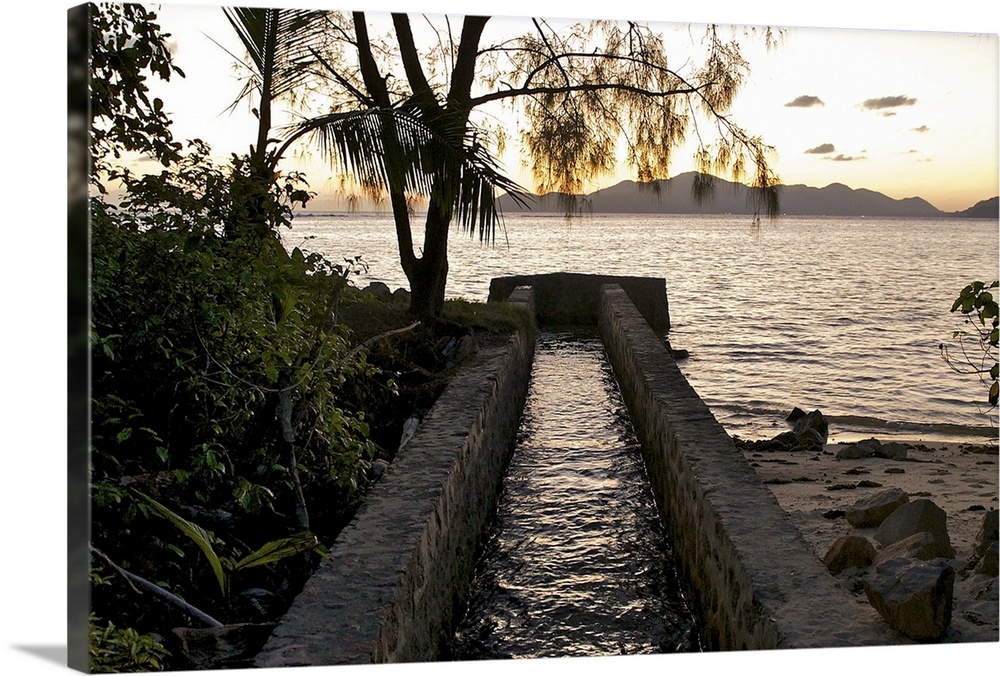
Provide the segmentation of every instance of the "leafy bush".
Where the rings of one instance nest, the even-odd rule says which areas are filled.
[[[367,361],[365,350],[356,350],[336,311],[354,263],[334,264],[318,255],[285,250],[277,236],[277,226],[291,221],[291,200],[303,198],[297,176],[274,184],[263,193],[245,188],[253,180],[236,157],[229,171],[212,166],[206,145],[195,142],[170,172],[136,178],[123,171],[112,172],[127,188],[118,206],[98,199],[92,203],[92,416],[91,465],[93,541],[115,564],[233,622],[246,619],[237,588],[221,594],[214,567],[192,563],[206,554],[163,519],[137,491],[148,494],[206,530],[206,537],[224,543],[228,558],[240,562],[262,544],[308,531],[330,540],[354,511],[364,492],[366,472],[377,448],[370,438],[366,396],[383,400],[395,391],[391,378]],[[165,616],[160,608],[136,606],[127,589],[100,588],[93,598],[100,615],[140,632],[159,627]],[[289,577],[302,576],[303,557],[317,557],[307,551],[285,561],[270,560],[233,580],[245,587],[263,587],[290,596]],[[254,200],[254,212],[268,227],[230,227],[249,216],[237,195]],[[323,496],[308,505],[306,496]]]
[[[92,673],[130,673],[162,671],[165,665],[165,660],[171,653],[162,645],[161,638],[154,634],[140,634],[133,629],[116,627],[113,623],[103,625],[101,619],[92,613],[90,619],[90,669]]]
[[[971,328],[953,332],[953,338],[957,340],[959,356],[952,355],[946,345],[939,346],[943,357],[951,367],[959,373],[977,375],[988,389],[987,401],[991,409],[997,407],[1000,388],[997,383],[1000,370],[995,353],[1000,335],[998,303],[991,290],[1000,287],[1000,280],[988,285],[981,281],[975,281],[966,286],[953,303],[951,311],[960,313],[965,316],[965,324]]]

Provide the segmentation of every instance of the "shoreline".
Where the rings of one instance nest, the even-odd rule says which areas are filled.
[[[878,439],[905,443],[910,447],[906,458],[896,460],[877,457],[839,460],[836,455],[848,435],[837,435],[838,442],[827,443],[821,451],[764,451],[743,449],[744,455],[819,558],[823,558],[835,540],[844,535],[863,535],[871,541],[875,528],[853,528],[843,516],[831,516],[850,507],[860,499],[891,488],[903,489],[911,499],[927,498],[946,511],[948,533],[957,555],[950,561],[956,572],[951,628],[940,643],[997,641],[1000,630],[998,619],[998,578],[972,574],[976,539],[986,513],[1000,507],[1000,457],[996,443],[948,440],[934,441],[879,434]],[[868,603],[859,581],[872,571],[848,570],[833,576],[862,603]],[[901,636],[900,644],[912,643]]]

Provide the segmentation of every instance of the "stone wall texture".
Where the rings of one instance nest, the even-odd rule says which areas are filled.
[[[698,593],[710,650],[728,650],[883,645],[891,642],[885,626],[871,609],[856,603],[831,576],[693,388],[620,286],[610,284],[602,288],[599,326],[605,346],[642,447],[657,503],[672,535],[684,570]]]
[[[621,286],[654,331],[662,335],[670,329],[670,322],[665,278],[602,275],[558,272],[546,274],[501,277],[491,279],[489,300],[505,300],[517,286],[530,286],[534,292],[536,319],[541,326],[597,326],[600,301],[600,290],[603,284],[617,284]]]
[[[474,569],[479,539],[494,511],[514,443],[526,395],[534,347],[534,336],[530,329],[514,333],[504,345],[480,347],[473,362],[463,365],[372,491],[353,521],[343,530],[331,548],[331,556],[318,567],[257,658],[256,666],[264,668],[294,666],[429,661],[438,658],[462,610]],[[530,290],[520,292],[530,302]]]

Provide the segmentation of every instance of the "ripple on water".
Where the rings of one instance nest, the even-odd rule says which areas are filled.
[[[495,518],[472,585],[468,613],[456,632],[452,657],[464,660],[506,658],[636,654],[701,650],[701,642],[695,612],[678,577],[670,543],[660,522],[642,465],[641,456],[599,339],[543,333],[539,338],[522,427]]]

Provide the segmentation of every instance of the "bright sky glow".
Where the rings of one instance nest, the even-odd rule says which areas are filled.
[[[899,199],[919,195],[945,211],[961,210],[998,193],[998,40],[996,34],[948,33],[861,29],[789,28],[777,49],[767,50],[760,39],[744,39],[744,53],[751,66],[751,78],[731,111],[735,119],[777,149],[775,165],[782,182],[820,187],[836,182],[855,188],[869,188]],[[255,122],[245,106],[225,113],[240,89],[232,59],[223,48],[241,55],[241,46],[218,7],[166,4],[160,8],[161,23],[174,37],[177,63],[189,76],[171,83],[160,94],[173,114],[177,138],[205,138],[221,157],[244,151],[255,136]],[[303,148],[300,167],[309,174],[311,187],[321,195],[312,205],[321,209],[340,183],[326,165]],[[703,32],[701,26],[659,23],[679,54]],[[531,177],[522,172],[516,148],[505,156],[506,169],[530,188]],[[674,155],[673,174],[692,170],[691,152],[683,149]],[[573,16],[567,2],[543,4],[542,16]],[[523,31],[525,24],[514,19],[495,20],[493,30]],[[623,173],[603,179],[597,188],[630,177]],[[315,4],[334,9],[352,8],[327,0]],[[448,10],[440,1],[427,5],[431,11]],[[401,9],[383,2],[376,10]],[[581,9],[581,17],[601,16]],[[724,20],[710,15],[701,20]],[[642,9],[635,17],[651,15]]]
[[[731,112],[735,120],[776,148],[775,167],[783,183],[822,187],[835,182],[882,192],[894,198],[921,196],[944,211],[961,210],[998,193],[998,35],[863,29],[787,28],[778,47],[768,51],[760,38],[741,39],[752,74]],[[182,139],[198,137],[208,141],[220,157],[245,150],[255,137],[255,122],[245,105],[226,113],[240,87],[233,59],[225,50],[242,55],[242,48],[218,6],[165,3],[160,10],[161,24],[173,35],[176,62],[188,75],[156,90],[175,119],[175,135]],[[340,185],[339,178],[306,147],[301,147],[297,161],[319,195],[312,208],[336,208],[328,199]],[[703,26],[661,22],[656,27],[671,36],[667,41],[678,56],[702,35]],[[533,187],[515,146],[504,156],[505,168],[527,187]],[[528,26],[514,17],[493,21],[493,32],[523,32]],[[693,170],[690,148],[675,152],[672,174]],[[566,2],[545,4],[541,16],[572,16]],[[624,170],[591,186],[596,189],[630,177]],[[326,0],[315,4],[334,9],[353,8]],[[427,5],[431,11],[448,10],[439,3]],[[383,2],[378,10],[401,9]],[[581,10],[581,17],[601,16]],[[649,16],[644,9],[635,17]]]

